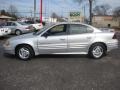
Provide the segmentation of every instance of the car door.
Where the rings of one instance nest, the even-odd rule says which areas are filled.
[[[68,43],[68,52],[78,53],[82,52],[80,53],[84,53],[87,52],[88,48],[88,47],[93,39],[94,39],[95,35],[91,32],[93,32],[93,29],[90,27],[85,25],[77,24],[70,24],[69,27]]]
[[[38,47],[40,54],[52,54],[59,53],[63,53],[67,52],[67,31],[66,27],[68,27],[64,24],[59,24],[61,25],[57,25],[51,28],[44,33],[38,40]]]

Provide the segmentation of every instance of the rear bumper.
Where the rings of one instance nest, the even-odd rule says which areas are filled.
[[[107,51],[111,51],[111,50],[119,48],[118,47],[118,40],[114,40],[114,41],[107,43]]]
[[[29,33],[34,31],[35,30],[25,29],[27,30],[22,30],[22,33]]]
[[[22,30],[22,33],[29,33],[31,31],[29,30]]]

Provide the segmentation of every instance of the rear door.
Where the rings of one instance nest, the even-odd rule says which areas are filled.
[[[93,31],[94,30],[90,27],[85,25],[77,24],[70,24],[69,27],[68,44],[68,52],[78,53],[82,52],[86,52],[88,50],[88,46],[94,38],[94,34],[92,33]]]
[[[61,24],[56,26],[55,26],[51,28],[41,36],[38,40],[38,47],[40,54],[46,54],[59,53],[63,53],[67,52],[67,31],[66,26],[67,28],[66,24]]]

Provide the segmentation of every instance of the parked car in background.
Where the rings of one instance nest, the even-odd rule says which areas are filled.
[[[41,30],[39,29],[43,28],[43,24],[41,23],[36,23],[38,22],[34,23],[34,21],[26,21],[24,22],[33,26],[35,30]]]
[[[2,28],[0,25],[0,37],[5,36],[9,34],[11,34],[11,29],[7,28]]]
[[[43,29],[37,32],[32,33],[15,37],[8,39],[4,45],[4,46],[6,53],[13,54],[14,54],[19,58],[23,60],[28,60],[32,57],[36,55],[43,54],[87,54],[91,57],[97,59],[98,59],[104,56],[108,52],[112,50],[113,49],[118,48],[118,41],[114,32],[103,32],[100,30],[92,26],[86,24],[66,22],[64,23],[60,23],[49,26],[44,27]]]
[[[5,23],[3,27],[6,28],[10,28],[12,32],[12,34],[20,35],[24,33],[28,33],[33,31],[33,26],[31,25],[26,24],[26,23],[15,21],[9,21]]]
[[[115,32],[115,29],[107,28],[98,28],[104,32]]]

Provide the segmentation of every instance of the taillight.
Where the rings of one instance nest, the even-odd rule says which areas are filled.
[[[112,39],[117,39],[117,35],[115,33]]]

